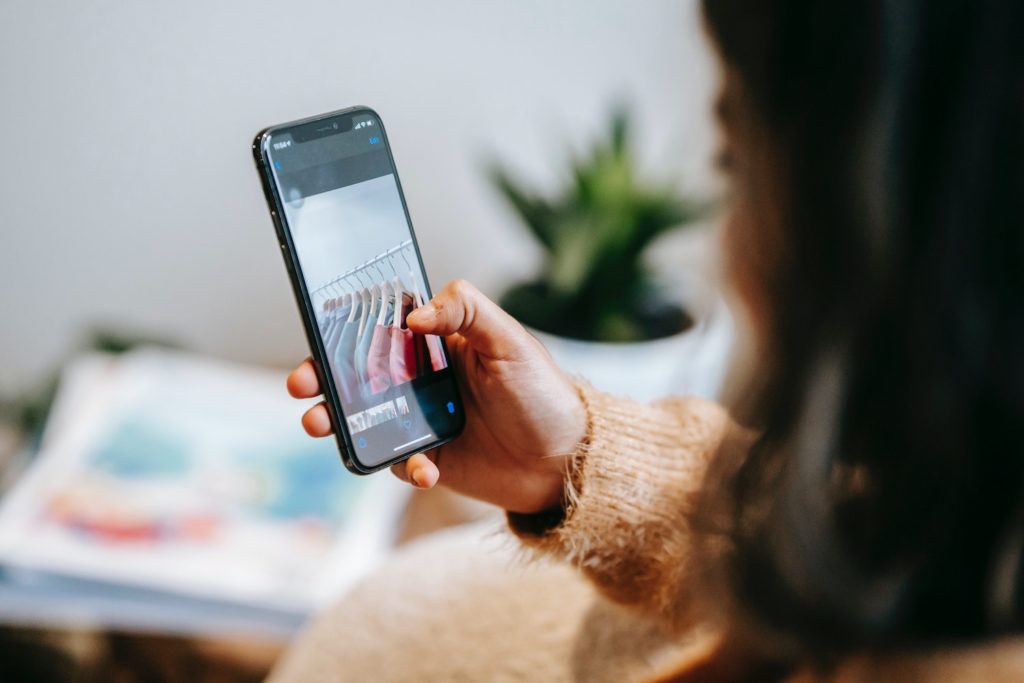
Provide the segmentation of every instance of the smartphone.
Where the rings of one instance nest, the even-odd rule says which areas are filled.
[[[412,333],[405,324],[407,314],[432,297],[385,129],[378,114],[368,107],[357,106],[263,129],[254,137],[253,152],[280,247],[289,274],[344,466],[354,473],[368,474],[454,439],[463,429],[465,416],[444,339]]]

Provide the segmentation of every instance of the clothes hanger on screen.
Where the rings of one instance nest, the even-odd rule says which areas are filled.
[[[345,304],[343,303],[344,292],[338,283],[332,283],[331,285],[333,298],[331,300],[331,310],[336,311]]]
[[[350,290],[349,295],[349,299],[351,306],[348,316],[346,320],[346,324],[350,324],[354,322],[356,318],[360,308],[361,299],[357,290],[352,285],[350,281],[346,277],[344,281]]]
[[[324,293],[326,296],[323,306],[325,314],[328,318],[332,315],[335,307],[335,293],[332,288],[329,286],[324,289]]]
[[[408,269],[411,285],[412,294],[414,298],[415,307],[423,306],[426,300],[424,294],[421,290],[416,274],[415,270],[409,262],[403,248],[401,255]]]
[[[392,281],[392,285],[395,289],[395,302],[392,326],[401,330],[403,320],[402,316],[405,305],[405,299],[407,296],[412,300],[412,296],[404,286],[397,272]]]
[[[364,332],[372,335],[373,329],[380,312],[384,307],[384,293],[378,282],[371,281],[369,293],[370,303],[370,309]]]
[[[350,298],[348,293],[339,282],[337,284],[337,288],[339,292],[336,298],[336,304],[335,308],[337,314],[337,311],[346,307],[350,302]]]
[[[339,281],[338,286],[341,291],[340,300],[340,307],[344,308],[346,306],[350,305],[351,301],[351,296],[349,292],[345,289],[343,282]]]
[[[357,278],[363,286],[360,292],[361,302],[361,310],[358,334],[360,338],[365,333],[368,319],[372,319],[374,309],[375,299],[372,282],[368,287],[362,280],[361,274],[356,273]]]
[[[392,274],[391,282],[396,300],[400,299],[408,290],[401,278],[399,269],[395,264],[394,259],[397,254],[393,252],[387,255],[387,264]]]
[[[382,279],[379,284],[381,295],[381,304],[378,312],[377,325],[383,326],[387,324],[388,303],[392,300],[391,285],[384,277],[378,267],[378,273]]]
[[[328,286],[317,291],[324,296],[322,307],[324,314],[328,316],[333,309],[332,302],[333,304],[333,293]]]
[[[377,284],[378,290],[380,292],[379,303],[376,312],[376,317],[374,321],[376,325],[382,325],[386,317],[388,310],[388,303],[390,299],[389,284],[385,281]]]
[[[399,255],[401,250],[388,254],[388,264],[394,276],[393,283],[397,283],[402,291],[403,292],[409,292],[409,288],[406,286],[399,268],[395,263],[395,257]]]
[[[391,299],[390,285],[380,266],[380,261],[378,260],[372,264],[378,275],[378,284],[381,294],[381,304],[384,310]]]

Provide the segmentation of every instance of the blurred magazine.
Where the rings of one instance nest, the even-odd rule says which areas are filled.
[[[356,477],[344,471],[332,439],[311,440],[302,430],[298,418],[308,406],[287,397],[281,373],[234,365],[177,352],[144,350],[118,356],[88,355],[68,367],[37,456],[0,504],[0,619],[42,621],[85,621],[106,626],[182,631],[214,631],[226,628],[287,633],[366,573],[391,546],[406,499],[405,489],[390,476]]]

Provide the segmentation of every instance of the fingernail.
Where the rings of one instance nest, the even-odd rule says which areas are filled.
[[[437,308],[432,304],[428,304],[411,311],[407,319],[412,319],[421,323],[426,323],[431,319],[437,315]]]
[[[424,478],[424,474],[422,469],[416,469],[411,475],[411,480],[414,486],[420,488],[424,488],[425,485],[423,480]]]

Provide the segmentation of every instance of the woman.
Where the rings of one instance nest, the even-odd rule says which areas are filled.
[[[571,667],[544,660],[542,640],[506,651],[473,635],[515,601],[464,611],[446,624],[461,634],[454,645],[435,629],[415,632],[436,651],[417,649],[415,637],[390,642],[399,661],[454,658],[457,645],[487,647],[480,669],[423,668],[437,677],[520,681],[508,657],[528,658],[520,679],[795,680],[1024,680],[1024,647],[1011,639],[1024,624],[1024,457],[1024,49],[1024,5],[1014,0],[873,0],[866,2],[704,0],[705,17],[724,69],[719,114],[732,190],[723,237],[732,287],[757,352],[756,368],[730,410],[697,399],[668,399],[647,407],[607,396],[562,374],[531,335],[469,285],[456,281],[408,320],[416,332],[448,335],[467,400],[467,430],[459,440],[393,468],[399,477],[423,489],[442,484],[505,508],[511,528],[527,546],[577,566],[599,593],[595,595],[558,567],[551,582],[518,593],[522,621],[553,612],[577,625],[567,633],[552,627],[551,658],[569,657]],[[289,376],[289,389],[300,398],[320,393],[308,362]],[[278,675],[324,670],[301,644]],[[308,433],[323,437],[331,429],[323,405],[302,418]],[[411,605],[425,585],[406,574],[396,590]],[[379,680],[401,680],[392,662],[379,661]],[[324,678],[347,680],[344,665],[336,661]],[[627,623],[610,638],[586,630]],[[608,663],[604,670],[578,663],[596,659]]]

